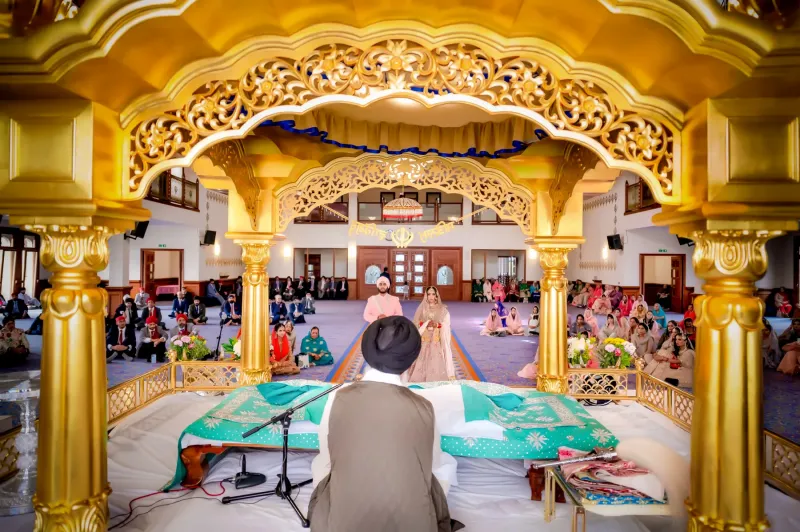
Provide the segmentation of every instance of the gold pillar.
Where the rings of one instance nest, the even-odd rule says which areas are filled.
[[[691,494],[687,504],[690,520],[688,529],[692,531],[726,530],[761,531],[769,527],[764,511],[762,388],[762,364],[761,357],[763,302],[755,295],[755,282],[765,274],[767,266],[766,241],[782,233],[778,231],[700,230],[688,234],[696,245],[693,262],[697,276],[703,280],[704,295],[695,299],[696,321],[696,356],[694,370],[694,406],[691,437]]]
[[[567,279],[565,273],[568,262],[568,253],[576,248],[576,244],[556,241],[541,244],[538,238],[535,247],[539,254],[542,273],[540,297],[541,313],[537,383],[537,391],[564,394],[568,392],[567,376]]]
[[[99,273],[108,263],[108,239],[113,232],[107,227],[36,225],[24,227],[40,234],[42,240],[40,258],[42,265],[53,273],[50,282],[52,287],[42,294],[43,344],[42,349],[37,491],[34,499],[35,515],[35,530],[101,531],[107,529],[109,485],[107,478],[106,433],[107,429],[106,392],[107,387],[104,312],[108,299],[106,291],[98,287]]]
[[[271,370],[269,362],[270,319],[269,312],[269,282],[267,268],[270,257],[270,248],[274,243],[270,236],[254,237],[248,238],[235,238],[235,242],[242,246],[242,259],[245,265],[243,280],[242,323],[241,336],[242,347],[241,352],[241,373],[238,381],[241,386],[265,383],[271,381]]]

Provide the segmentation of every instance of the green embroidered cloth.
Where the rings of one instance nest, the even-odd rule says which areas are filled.
[[[587,451],[599,445],[614,446],[618,440],[575,400],[569,397],[528,390],[512,389],[498,384],[470,381],[461,381],[457,383],[442,382],[415,384],[410,389],[429,389],[444,386],[460,386],[464,422],[489,421],[503,428],[503,440],[481,437],[462,437],[442,435],[441,444],[443,451],[455,456],[483,458],[530,459],[548,459],[557,457],[559,445]],[[240,388],[233,392],[219,404],[184,430],[178,442],[178,454],[187,445],[199,444],[198,438],[208,443],[243,443],[280,447],[282,443],[280,423],[267,427],[246,440],[241,437],[242,433],[295,405],[302,403],[329,388],[331,384],[318,381],[291,380]],[[317,428],[329,396],[325,396],[293,414],[293,434],[289,434],[289,447],[297,449],[319,449]],[[175,475],[165,489],[178,485],[186,473],[179,456]]]

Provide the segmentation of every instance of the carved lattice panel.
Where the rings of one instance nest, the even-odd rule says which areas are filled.
[[[668,391],[666,385],[644,375],[642,377],[642,394],[645,402],[655,408],[664,413],[667,413],[667,395]]]
[[[196,365],[192,364],[190,365],[181,365],[183,372],[183,384],[184,388],[230,388],[236,386],[237,380],[238,366],[233,366],[225,364],[218,364]]]
[[[773,438],[768,437],[769,444],[767,451],[771,456],[771,467],[770,474],[793,489],[797,495],[800,495],[800,449],[796,446],[791,446]]]
[[[672,390],[673,394],[672,403],[672,415],[675,420],[683,424],[688,428],[691,427],[694,402],[694,398],[688,394],[683,393],[677,390]]]
[[[160,368],[142,377],[144,388],[144,401],[146,402],[151,400],[156,397],[168,392],[170,387],[170,377],[171,365],[165,365]]]
[[[628,396],[628,374],[581,373],[572,373],[569,375],[568,390],[569,395],[591,395],[600,396],[617,395]]]
[[[108,420],[114,420],[124,415],[138,406],[140,379],[138,378],[115,387],[108,392],[107,398]]]
[[[475,204],[492,208],[501,218],[515,221],[525,234],[531,234],[534,199],[529,190],[514,184],[502,171],[487,168],[472,160],[419,156],[407,154],[390,157],[378,154],[367,154],[354,158],[337,160],[323,168],[313,169],[300,178],[296,184],[281,190],[278,196],[279,208],[278,231],[284,231],[294,218],[305,216],[319,206],[330,203],[343,194],[363,191],[372,188],[390,189],[402,184],[419,188],[432,188],[468,197]]]

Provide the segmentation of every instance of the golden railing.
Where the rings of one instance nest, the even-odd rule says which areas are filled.
[[[231,362],[177,361],[163,366],[108,389],[108,424],[111,428],[124,418],[165,395],[180,392],[226,392],[236,388],[239,363]],[[635,401],[667,417],[686,431],[691,429],[694,399],[692,395],[653,377],[638,369],[570,369],[568,393],[576,399]],[[800,498],[800,446],[765,429],[765,477],[769,484],[796,498]],[[17,456],[14,442],[18,429],[0,436],[0,480],[14,473]]]

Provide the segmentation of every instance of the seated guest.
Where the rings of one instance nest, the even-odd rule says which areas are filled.
[[[584,321],[591,327],[592,331],[592,335],[596,338],[599,333],[600,327],[599,323],[592,310],[586,309],[584,313]]]
[[[628,331],[630,326],[629,323],[628,318],[622,316],[619,308],[615,308],[612,313],[617,323],[618,328],[620,333],[620,338],[627,340],[629,339]]]
[[[193,305],[189,308],[188,315],[189,320],[192,324],[197,325],[203,324],[207,323],[208,319],[206,315],[206,306],[202,304],[199,296],[195,296]]]
[[[609,300],[612,310],[618,308],[622,300],[623,296],[621,289],[621,287],[617,286],[613,286],[609,294]]]
[[[41,303],[35,298],[28,295],[25,287],[21,286],[18,292],[18,298],[24,302],[28,308],[41,308]]]
[[[307,289],[307,293],[311,294],[313,298],[317,296],[318,282],[315,276],[313,274],[309,277]]]
[[[519,286],[519,297],[521,302],[528,303],[531,297],[530,286],[526,282],[522,282]]]
[[[621,331],[614,314],[608,314],[605,325],[600,330],[597,337],[599,342],[603,342],[607,339],[616,338],[623,338],[623,331]]]
[[[620,310],[622,316],[626,317],[630,316],[632,309],[633,305],[633,301],[627,295],[623,295],[617,308]]]
[[[472,291],[471,302],[486,302],[483,290],[482,282],[477,279],[473,279],[472,286]]]
[[[277,295],[282,295],[283,293],[284,286],[279,277],[276,276],[271,284],[270,289],[270,297],[274,298]]]
[[[299,373],[300,369],[296,364],[293,356],[289,339],[286,334],[285,326],[280,322],[275,327],[271,336],[270,349],[270,363],[272,367],[272,375],[293,375]]]
[[[645,319],[647,315],[647,311],[645,306],[639,303],[635,303],[635,307],[629,316],[634,317],[641,322]]]
[[[780,347],[779,339],[772,326],[766,318],[762,318],[762,357],[764,368],[777,369],[783,357],[783,353]]]
[[[664,381],[674,386],[678,386],[686,388],[691,388],[693,383],[693,365],[695,356],[695,352],[689,348],[686,337],[679,333],[675,338],[675,345],[667,358],[661,351],[657,354],[651,354],[645,355],[645,360],[646,364],[644,371],[656,378]]]
[[[289,319],[289,315],[288,310],[283,300],[281,295],[276,295],[274,302],[270,304],[270,325],[275,325],[278,323]]]
[[[341,277],[339,281],[336,283],[335,290],[335,299],[340,300],[347,300],[349,293],[349,287],[347,279],[345,277]]]
[[[778,371],[787,375],[795,375],[800,373],[800,319],[793,319],[790,326],[779,336],[779,346],[783,353],[783,357],[777,368]]]
[[[539,335],[539,326],[540,318],[539,316],[540,310],[538,305],[534,305],[528,321],[528,335]]]
[[[116,314],[125,317],[126,325],[132,329],[135,329],[138,319],[138,311],[134,304],[134,300],[130,296],[126,295],[123,299],[123,303],[118,308]]]
[[[489,279],[485,279],[483,283],[483,291],[484,297],[487,302],[493,300],[491,287],[492,289],[492,284],[490,280]]]
[[[690,319],[693,321],[697,320],[696,319],[696,314],[694,310],[693,304],[689,304],[686,311],[684,313],[684,320],[686,319]]]
[[[654,353],[655,349],[655,343],[652,336],[645,325],[637,322],[636,331],[631,337],[630,341],[636,348],[636,355],[646,359],[645,357]]]
[[[292,301],[295,293],[294,279],[290,276],[287,276],[282,296],[283,296],[284,300],[288,301]]]
[[[6,313],[6,308],[5,308],[7,303],[4,297],[0,293],[0,315],[5,315]]]
[[[320,336],[318,327],[313,326],[306,337],[301,341],[300,353],[309,356],[309,365],[313,366],[332,365],[334,360],[325,340]]]
[[[784,287],[780,287],[774,296],[774,305],[776,309],[776,317],[787,318],[792,314],[793,306],[791,300]],[[26,299],[26,304],[28,303]]]
[[[3,320],[3,325],[0,331],[0,367],[12,367],[24,364],[28,356],[30,347],[25,334],[22,329],[16,328],[15,319],[10,316],[6,316]]]
[[[507,320],[506,319],[507,323],[506,327],[509,334],[516,336],[521,336],[525,334],[525,328],[521,322],[521,318],[518,313],[516,307],[511,307]]]
[[[659,303],[656,303],[653,308],[652,314],[658,324],[659,328],[662,329],[666,327],[666,315],[663,309]]]
[[[320,452],[312,464],[314,487],[309,506],[310,529],[317,531],[385,532],[450,532],[464,528],[461,523],[451,521],[445,497],[450,483],[439,484],[434,472],[452,458],[442,453],[434,410],[430,402],[403,386],[400,375],[409,369],[419,355],[421,343],[417,328],[407,318],[395,316],[378,320],[369,326],[362,338],[362,353],[370,368],[362,380],[330,394],[318,430]]]
[[[243,278],[242,276],[238,276],[234,284],[234,292],[237,297],[237,299],[241,299],[242,298],[243,290]]]
[[[505,301],[506,294],[504,286],[500,283],[498,278],[492,286],[492,297],[494,301],[503,302]]]
[[[206,290],[206,297],[210,300],[208,304],[212,304],[214,300],[219,302],[220,306],[224,306],[226,301],[224,297],[219,292],[218,282],[214,279],[210,279],[207,285]]]
[[[594,336],[591,325],[587,324],[583,315],[582,314],[578,314],[574,323],[570,327],[569,332],[569,336],[576,337],[582,335],[588,338]]]
[[[26,335],[36,335],[41,336],[43,333],[43,322],[40,314],[36,316],[28,330],[24,331]]]
[[[638,331],[638,327],[640,323],[638,319],[634,317],[630,317],[628,320],[628,331],[626,337],[628,341],[632,341],[632,338],[637,335]]]
[[[29,318],[27,306],[23,300],[19,298],[17,293],[12,293],[12,297],[8,301],[5,308],[7,317],[10,317],[16,319],[25,319]]]
[[[666,328],[660,338],[656,346],[657,350],[661,349],[666,342],[674,339],[674,335],[681,331],[679,330],[678,325],[674,320],[670,320],[667,324]]]
[[[665,309],[669,309],[671,304],[671,289],[668,285],[664,285],[657,295],[657,303],[661,308]]]
[[[222,323],[230,326],[235,325],[241,325],[241,316],[242,310],[240,305],[236,300],[236,296],[233,294],[229,294],[227,303],[223,306],[222,315]]]
[[[612,309],[608,296],[604,295],[597,299],[596,299],[592,307],[593,314],[600,316],[605,316],[611,313]]]
[[[303,276],[300,276],[298,279],[297,284],[295,288],[294,297],[301,299],[303,299],[308,288],[308,287]]]
[[[308,291],[305,295],[305,297],[303,300],[303,312],[306,314],[315,314],[315,302],[312,295],[312,291]]]
[[[601,298],[604,294],[605,290],[604,286],[599,283],[596,283],[593,288],[588,299],[586,304],[587,308],[593,308],[594,302]]]
[[[640,322],[646,326],[656,342],[660,337],[660,327],[654,316],[653,311],[646,311],[645,319]]]
[[[509,302],[519,302],[519,288],[516,279],[512,279],[509,284],[509,290],[508,288],[507,298]]]
[[[171,318],[175,318],[176,313],[187,313],[189,304],[186,298],[186,292],[184,289],[180,289],[176,294],[174,300],[173,298],[172,310],[169,316]]]
[[[167,328],[163,321],[162,316],[161,310],[155,306],[155,301],[151,298],[147,300],[146,307],[142,312],[139,318],[136,323],[136,329],[141,330],[145,325],[147,319],[151,316],[157,316],[159,326],[163,328]]]
[[[655,354],[653,355],[657,361],[667,361],[672,357],[676,343],[675,339],[678,335],[683,334],[681,330],[675,326],[669,335],[660,346],[657,344],[654,348]]]
[[[588,303],[589,298],[592,294],[592,287],[588,283],[583,285],[579,292],[573,297],[572,301],[572,305],[578,307],[586,307]]]
[[[114,360],[118,355],[122,355],[124,359],[129,361],[133,359],[132,356],[136,351],[136,340],[133,327],[127,326],[125,316],[120,315],[115,318],[115,327],[109,328],[106,339],[107,355],[107,362]]]
[[[145,308],[147,306],[147,302],[150,298],[149,294],[148,294],[143,286],[136,295],[134,302],[135,306],[140,310]]]
[[[530,288],[531,292],[531,301],[534,303],[539,303],[541,294],[540,283],[539,281],[534,281]]]
[[[646,302],[641,294],[638,294],[636,298],[633,305],[635,309],[637,309],[639,305],[643,306],[645,312],[650,309],[649,308],[647,302]]]
[[[293,356],[296,350],[296,339],[295,326],[291,321],[287,321],[284,325],[285,334],[289,340],[291,352]]]
[[[288,310],[291,322],[295,324],[300,323],[306,323],[304,316],[304,309],[300,297],[296,295],[293,301],[290,305]]]
[[[496,308],[492,308],[483,328],[480,333],[480,335],[495,336],[506,336],[507,332],[498,313]]]
[[[679,326],[692,344],[696,343],[696,329],[693,320],[690,318],[685,318],[679,325]]]
[[[176,337],[189,336],[195,333],[192,323],[188,323],[188,315],[180,313],[176,317],[176,326],[169,330],[169,340]]]
[[[151,359],[152,355],[156,355],[156,362],[164,362],[166,357],[166,348],[168,339],[166,333],[159,327],[158,322],[155,316],[151,316],[146,322],[146,327],[140,331],[139,339],[137,345],[137,357],[147,360]]]

